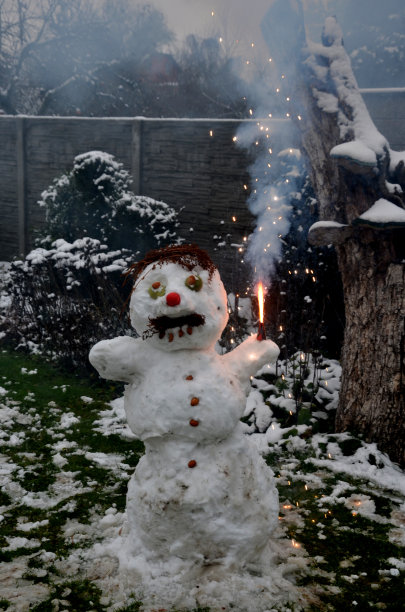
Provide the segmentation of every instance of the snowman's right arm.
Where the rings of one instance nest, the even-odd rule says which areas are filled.
[[[90,362],[99,373],[101,377],[111,380],[123,381],[128,383],[132,382],[141,375],[144,369],[147,350],[145,343],[139,338],[136,339],[128,336],[123,336],[108,340],[104,340],[97,343],[91,350],[89,354],[89,358]]]

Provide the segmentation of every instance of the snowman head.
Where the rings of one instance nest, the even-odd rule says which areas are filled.
[[[217,269],[206,253],[194,245],[175,245],[149,252],[142,261],[132,266],[131,272],[135,282],[130,302],[130,313],[131,323],[144,340],[158,348],[167,351],[183,349],[204,349],[212,347],[219,338],[228,320],[227,301],[226,293]]]

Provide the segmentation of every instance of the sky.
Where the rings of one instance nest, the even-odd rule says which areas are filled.
[[[205,37],[214,36],[223,44],[227,53],[242,58],[243,77],[254,87],[256,112],[262,104],[265,109],[269,103],[268,88],[263,86],[263,72],[261,68],[268,64],[271,53],[262,36],[261,24],[273,3],[278,2],[278,8],[271,16],[272,34],[277,48],[274,52],[290,45],[295,33],[295,26],[282,20],[286,18],[284,0],[149,0],[165,14],[168,26],[176,35],[178,45],[190,32]],[[302,0],[304,7],[305,23],[309,37],[319,42],[325,16],[332,14],[336,16],[349,43],[353,41],[360,45],[368,45],[372,52],[379,35],[375,26],[391,20],[391,28],[401,33],[405,24],[403,20],[404,0],[349,0]],[[258,278],[268,278],[275,259],[279,256],[281,248],[279,233],[287,234],[289,222],[283,193],[272,189],[270,175],[266,179],[268,160],[264,159],[264,174],[260,176],[260,184],[254,191],[248,203],[258,220],[257,228],[250,243],[247,255]],[[253,144],[257,138],[256,124],[252,124],[244,137],[248,146]],[[259,166],[251,168],[252,180],[257,180]],[[274,77],[279,80],[280,75],[273,63]],[[270,196],[273,206],[268,206]]]
[[[252,3],[238,0],[151,0],[151,2],[165,14],[170,28],[178,33],[179,38],[193,31],[202,34],[222,31],[223,33],[228,32],[230,36],[248,36],[259,30],[259,23],[271,3],[271,0],[253,0],[254,8],[252,12]]]
[[[176,33],[178,43],[182,41],[188,34],[193,33],[203,36],[217,35],[223,37],[223,44],[234,54],[247,57],[267,53],[265,44],[260,31],[260,24],[266,12],[275,0],[148,0],[165,14],[169,27]],[[319,35],[326,13],[330,12],[331,6],[344,30],[357,22],[379,23],[384,13],[397,12],[403,11],[405,0],[340,0],[302,0],[308,21],[307,25],[311,34]],[[140,4],[144,4],[146,0],[135,0]],[[404,24],[400,22],[397,26],[402,30]]]
[[[189,34],[193,33],[203,36],[216,36],[221,37],[227,51],[247,58],[254,57],[260,52],[267,53],[265,44],[260,31],[260,23],[272,0],[254,0],[246,3],[239,0],[150,0],[152,4],[158,8],[165,14],[169,28],[175,32],[178,43]],[[144,3],[140,0],[140,4]]]

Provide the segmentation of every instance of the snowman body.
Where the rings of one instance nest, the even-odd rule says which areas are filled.
[[[245,391],[221,357],[214,351],[177,351],[173,353],[162,353],[153,349],[148,351],[150,359],[150,364],[139,382],[127,386],[125,394],[125,404],[128,423],[133,432],[141,439],[164,438],[166,443],[173,437],[198,444],[202,441],[212,443],[222,440],[229,436],[243,414],[246,401]]]
[[[142,548],[143,559],[160,568],[179,567],[170,563],[174,559],[196,569],[219,563],[228,568],[243,567],[259,557],[272,535],[278,519],[278,497],[271,471],[244,434],[240,419],[243,415],[250,378],[263,365],[277,358],[278,348],[270,341],[258,342],[255,337],[249,338],[227,355],[219,355],[214,348],[228,318],[226,294],[217,272],[211,274],[197,265],[191,269],[174,263],[159,262],[146,268],[132,295],[130,309],[132,322],[143,338],[122,337],[98,343],[90,352],[90,360],[103,377],[126,382],[125,409],[129,427],[145,444],[145,454],[141,459],[129,484],[127,499],[128,536],[125,550],[129,564]]]

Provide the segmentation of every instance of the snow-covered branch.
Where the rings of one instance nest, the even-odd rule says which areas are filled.
[[[339,168],[347,173],[352,183],[362,184],[366,193],[359,206],[346,206],[342,216],[343,224],[336,225],[337,219],[321,213],[323,220],[333,222],[325,225],[316,224],[310,231],[310,238],[313,243],[320,244],[331,240],[332,234],[336,243],[347,238],[348,232],[347,225],[365,225],[383,229],[405,225],[405,217],[403,213],[405,180],[404,163],[405,154],[392,151],[387,140],[378,130],[374,124],[361,94],[351,66],[350,58],[345,51],[341,29],[334,17],[328,17],[325,23],[322,35],[322,43],[316,43],[307,40],[303,51],[305,59],[304,64],[311,82],[311,92],[320,113],[324,115],[331,115],[337,126],[339,142],[330,147],[329,156],[337,162]]]

